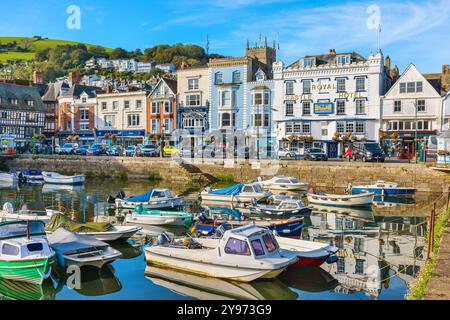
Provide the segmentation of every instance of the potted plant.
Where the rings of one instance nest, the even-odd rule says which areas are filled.
[[[117,139],[118,135],[117,134],[113,134],[111,135],[111,139],[114,145],[115,144],[117,143]]]
[[[437,154],[440,156],[446,156],[450,155],[450,152],[447,150],[438,150]]]
[[[391,134],[391,138],[394,140],[396,140],[400,137],[399,136],[397,132],[395,132]]]
[[[110,140],[111,135],[108,133],[107,132],[104,136],[104,139],[108,140],[109,138]]]
[[[334,140],[332,141],[338,141],[341,136],[342,135],[338,132],[335,132],[335,133],[332,139]]]
[[[73,136],[71,135],[67,137],[67,141],[70,142],[73,140]]]

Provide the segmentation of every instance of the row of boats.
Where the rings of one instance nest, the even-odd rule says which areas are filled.
[[[380,181],[370,186],[349,187],[350,191],[362,193],[339,195],[314,193],[307,184],[290,177],[277,177],[265,181],[261,179],[255,182],[219,189],[208,188],[199,193],[203,202],[222,203],[234,203],[248,211],[251,216],[233,217],[225,214],[215,215],[213,209],[194,215],[180,209],[184,201],[180,196],[174,196],[168,189],[152,189],[142,195],[127,197],[122,190],[114,197],[110,196],[108,202],[119,209],[125,210],[125,226],[119,226],[102,223],[79,224],[72,221],[63,213],[34,204],[25,206],[17,213],[10,204],[5,204],[0,214],[0,219],[5,221],[0,224],[0,278],[39,284],[50,275],[53,266],[64,269],[71,265],[96,267],[100,268],[120,258],[121,254],[109,246],[107,242],[127,240],[141,230],[140,224],[165,226],[170,225],[183,226],[190,230],[184,238],[172,239],[167,233],[163,233],[145,249],[146,260],[150,264],[204,276],[243,282],[250,282],[254,280],[275,278],[286,269],[320,265],[337,261],[336,253],[338,249],[327,244],[298,239],[304,226],[302,216],[311,213],[312,209],[304,204],[301,199],[284,195],[274,195],[270,190],[306,191],[310,204],[318,203],[322,205],[350,207],[370,206],[376,194],[394,194],[399,195],[412,194],[416,191],[411,188],[400,188],[397,184]]]
[[[72,176],[65,175],[55,172],[49,172],[32,169],[29,168],[22,171],[0,172],[0,184],[7,184],[14,185],[22,182],[31,184],[43,182],[48,184],[67,185],[80,185],[84,184],[85,180],[85,175],[70,175]]]

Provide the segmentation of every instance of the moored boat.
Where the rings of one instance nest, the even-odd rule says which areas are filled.
[[[277,242],[269,230],[250,225],[227,231],[214,247],[205,247],[191,238],[166,243],[162,241],[145,249],[146,259],[148,263],[167,267],[205,276],[245,282],[250,282],[257,279],[275,278],[289,266],[297,261],[297,257],[287,252],[281,252]]]
[[[48,240],[51,247],[55,252],[60,266],[64,269],[70,266],[75,265],[79,267],[83,267],[88,266],[96,268],[101,268],[105,265],[110,263],[120,258],[122,254],[118,251],[113,249],[106,243],[95,239],[91,237],[83,236],[67,230],[63,228],[61,228],[48,235]]]
[[[197,235],[206,236],[214,235],[218,229],[222,226],[223,230],[226,230],[252,224],[259,227],[267,228],[274,232],[278,235],[284,237],[300,237],[303,229],[305,227],[304,218],[297,218],[293,219],[283,220],[259,219],[231,220],[218,219],[212,220],[213,219],[201,220],[190,230]]]
[[[44,179],[44,178],[41,171],[39,170],[32,169],[26,168],[22,173],[23,177],[26,182],[43,181]]]
[[[167,189],[151,189],[143,194],[136,196],[127,197],[123,191],[119,191],[115,198],[111,196],[108,199],[108,203],[115,204],[117,208],[126,209],[133,209],[139,205],[146,209],[162,209],[173,208],[182,205],[183,201],[182,197],[175,196]]]
[[[0,183],[5,184],[17,184],[19,181],[19,177],[17,173],[15,172],[8,173],[6,172],[0,172]]]
[[[143,228],[139,226],[120,226],[107,223],[99,223],[91,222],[83,224],[74,222],[70,218],[63,214],[54,214],[47,225],[46,228],[47,233],[52,233],[60,228],[64,228],[79,235],[89,237],[101,241],[110,241],[127,240]]]
[[[313,204],[326,206],[349,207],[364,207],[371,206],[374,198],[374,193],[365,192],[360,194],[350,195],[346,195],[326,194],[318,193],[310,192],[312,193],[307,193],[307,197],[309,204]]]
[[[3,210],[0,211],[0,221],[14,221],[18,220],[27,221],[41,221],[45,223],[51,220],[52,215],[57,214],[62,212],[60,212],[49,208],[45,208],[45,206],[42,202],[38,201],[34,201],[23,205],[20,211],[15,212],[12,203],[5,203],[3,206]]]
[[[248,208],[252,214],[265,215],[283,217],[288,217],[296,215],[308,215],[313,211],[300,200],[282,200],[279,204],[275,205],[269,205],[254,203]]]
[[[3,248],[0,252],[0,278],[16,281],[20,281],[34,284],[41,285],[45,279],[49,278],[52,270],[51,266],[54,259],[54,253],[50,248],[46,238],[44,227],[44,223],[39,221],[14,221],[8,222],[0,223],[0,248]]]
[[[154,209],[146,209],[141,205],[137,205],[134,211],[127,214],[125,220],[126,222],[140,224],[161,226],[168,225],[190,227],[193,221],[192,215],[187,212],[179,211],[158,210]]]
[[[378,195],[382,195],[386,196],[391,195],[391,196],[410,195],[414,195],[416,191],[416,188],[403,187],[399,187],[399,183],[390,182],[386,182],[381,180],[376,183],[377,184],[369,185],[351,186],[352,193],[365,193],[369,192]]]
[[[261,184],[264,189],[272,190],[293,191],[307,191],[309,184],[305,182],[300,182],[297,178],[291,177],[280,176],[276,176],[268,180],[263,180],[260,176],[257,181]]]
[[[44,178],[45,183],[49,184],[68,185],[80,185],[84,184],[85,180],[85,176],[83,175],[71,175],[73,176],[63,175],[58,173],[52,172],[42,172],[43,180]]]
[[[264,191],[259,183],[253,183],[249,184],[240,184],[236,185],[226,188],[219,189],[215,189],[208,188],[202,191],[200,195],[203,201],[226,202],[236,202],[249,203],[255,200],[258,201],[270,197],[273,193],[266,191]]]

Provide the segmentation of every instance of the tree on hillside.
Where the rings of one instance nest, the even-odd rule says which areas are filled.
[[[106,51],[104,47],[98,46],[93,46],[89,48],[88,51],[92,56],[98,58],[109,57],[109,56]]]
[[[115,48],[110,54],[110,58],[113,59],[127,59],[129,57],[129,53],[125,50],[121,48]]]

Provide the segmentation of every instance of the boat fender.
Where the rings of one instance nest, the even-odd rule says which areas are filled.
[[[6,202],[3,206],[3,211],[4,211],[10,214],[14,213],[14,208],[12,204],[8,202]]]
[[[337,262],[338,261],[338,257],[335,255],[330,255],[327,259],[327,261],[326,259],[327,264],[332,264]]]

